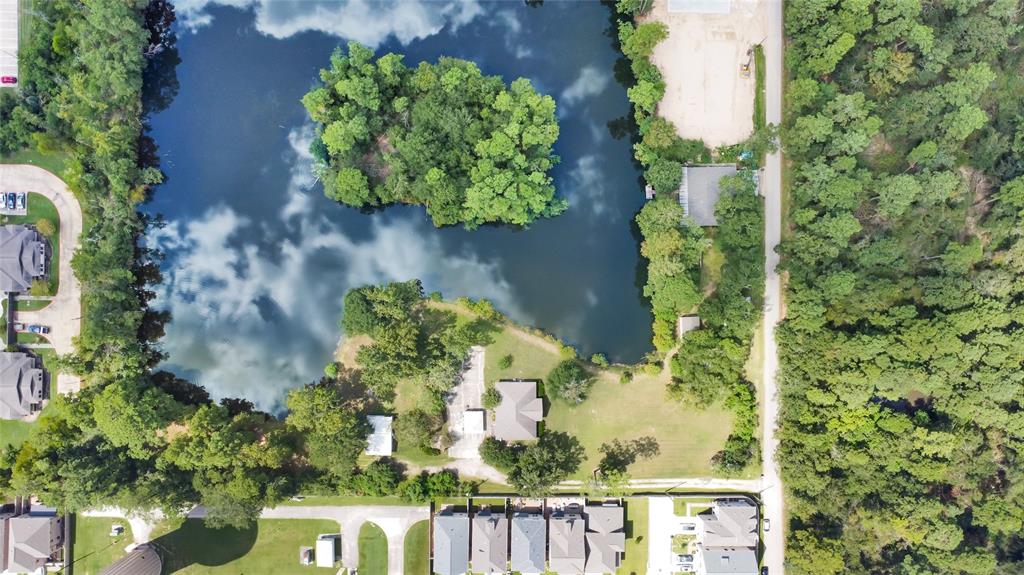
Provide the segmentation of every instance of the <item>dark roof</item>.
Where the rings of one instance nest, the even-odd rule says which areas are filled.
[[[44,256],[45,246],[42,236],[34,229],[20,225],[2,225],[0,229],[0,292],[20,292],[28,290],[31,286],[32,280],[45,274],[45,265]]]
[[[44,385],[43,371],[37,357],[21,352],[5,352],[0,352],[0,419],[18,419],[30,414],[41,405],[43,399]]]
[[[101,571],[99,575],[160,575],[162,571],[162,561],[156,550],[148,545],[140,545],[127,555]]]

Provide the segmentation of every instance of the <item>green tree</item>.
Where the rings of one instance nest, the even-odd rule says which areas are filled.
[[[584,401],[593,384],[593,377],[575,360],[564,360],[551,370],[545,381],[545,388],[554,396],[573,403],[580,403]]]

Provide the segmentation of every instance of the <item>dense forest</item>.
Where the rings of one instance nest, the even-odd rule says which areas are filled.
[[[318,136],[312,147],[327,197],[355,207],[396,203],[423,204],[437,227],[461,223],[470,229],[486,223],[528,224],[538,218],[559,215],[568,206],[564,199],[556,199],[549,171],[559,160],[551,151],[559,134],[553,98],[538,94],[527,79],[518,78],[507,87],[499,76],[484,76],[474,63],[444,56],[435,64],[422,62],[415,68],[406,68],[401,55],[390,53],[375,58],[373,51],[357,43],[349,43],[347,51],[339,49],[332,55],[330,69],[321,70],[322,84],[304,96],[303,103],[313,120],[319,123]]]
[[[781,248],[787,283],[785,321],[780,327],[781,461],[788,497],[788,574],[838,574],[1024,573],[1024,467],[1020,456],[1024,443],[1024,306],[1024,239],[1021,228],[1024,205],[1024,70],[1020,5],[1015,0],[927,2],[793,1],[786,3],[788,85],[785,96],[784,146],[790,160],[788,228]]]

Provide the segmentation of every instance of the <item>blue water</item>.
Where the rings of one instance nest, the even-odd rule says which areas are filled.
[[[596,2],[549,2],[538,8],[511,1],[481,5],[471,16],[443,14],[443,2],[392,5],[397,12],[417,7],[432,17],[408,20],[435,29],[405,43],[387,36],[377,50],[404,52],[407,65],[448,55],[474,60],[485,73],[527,78],[558,101],[561,135],[555,150],[563,160],[553,173],[559,194],[570,199],[570,209],[558,218],[540,221],[525,230],[502,227],[434,229],[420,207],[391,207],[368,215],[326,199],[310,174],[307,148],[311,130],[299,99],[315,82],[331,51],[348,39],[320,31],[291,32],[310,21],[310,10],[324,2],[263,4],[253,1],[249,10],[210,6],[200,12],[209,22],[193,29],[196,19],[183,17],[178,31],[178,93],[168,106],[149,120],[168,179],[145,209],[165,216],[168,226],[150,233],[149,242],[167,252],[158,305],[174,315],[162,345],[169,357],[164,366],[207,387],[216,396],[242,396],[265,408],[278,408],[285,391],[317,378],[341,336],[337,325],[343,295],[350,286],[419,277],[428,291],[439,290],[447,297],[487,297],[516,320],[540,327],[578,346],[583,353],[604,352],[614,360],[635,361],[650,349],[650,314],[641,294],[642,269],[633,218],[644,198],[628,139],[615,139],[607,124],[630,113],[624,89],[612,76],[618,55],[608,35],[610,9]],[[364,40],[403,19],[394,14],[369,21],[340,20],[335,33],[353,34]],[[331,27],[329,18],[315,26]]]

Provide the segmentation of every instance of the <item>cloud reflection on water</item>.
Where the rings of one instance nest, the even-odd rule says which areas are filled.
[[[373,216],[368,239],[352,239],[339,225],[318,212],[310,194],[315,194],[308,148],[313,129],[308,126],[290,131],[289,141],[293,156],[289,183],[279,221],[259,226],[262,234],[253,234],[254,222],[229,207],[218,204],[190,221],[173,221],[148,235],[149,244],[171,255],[154,306],[172,311],[173,320],[161,345],[177,361],[166,366],[204,386],[216,397],[244,396],[266,410],[280,408],[285,392],[317,376],[340,335],[337,325],[343,294],[351,286],[415,278],[423,279],[426,289],[490,299],[516,319],[529,321],[496,263],[482,260],[470,250],[448,254],[437,235],[428,234],[424,221]]]

